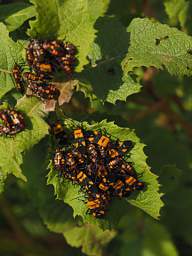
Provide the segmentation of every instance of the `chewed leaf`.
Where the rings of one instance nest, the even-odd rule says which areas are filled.
[[[179,76],[188,75],[188,76],[192,75],[192,37],[182,32],[175,28],[172,28],[167,25],[161,24],[158,22],[151,19],[145,18],[143,19],[139,18],[135,18],[131,23],[128,28],[128,32],[130,32],[130,46],[126,57],[123,62],[123,68],[126,73],[133,71],[137,67],[148,67],[152,66],[161,69],[166,69],[170,74]]]
[[[113,239],[115,235],[115,231],[111,230],[106,230],[104,231],[97,226],[95,225],[87,224],[82,225],[84,226],[78,227],[74,227],[70,229],[64,234],[65,238],[70,245],[74,247],[78,247],[82,246],[82,252],[87,254],[88,255],[102,256],[103,247]]]
[[[113,123],[109,123],[105,121],[91,125],[83,121],[82,126],[86,129],[104,129],[112,136],[121,140],[132,140],[135,144],[134,148],[131,151],[130,159],[133,163],[133,165],[141,180],[145,182],[147,188],[143,191],[140,191],[137,195],[133,195],[129,200],[129,198],[125,199],[131,204],[138,207],[157,220],[159,217],[159,212],[164,203],[160,200],[162,195],[159,191],[159,184],[157,180],[158,177],[150,171],[150,169],[146,162],[146,156],[143,151],[144,146],[139,139],[135,134],[133,130],[127,128],[123,128],[119,127]],[[85,196],[82,191],[80,194],[80,187],[77,185],[75,185],[70,182],[60,178],[51,166],[51,169],[48,176],[48,184],[53,184],[57,198],[63,201],[68,204],[73,208],[74,213],[74,217],[79,215],[83,218],[85,222],[97,223],[98,221],[101,225],[101,222],[95,219],[87,213],[87,208],[85,204]],[[66,119],[65,123],[67,127],[72,128],[79,126],[80,124],[74,120]],[[107,215],[102,224],[107,225]]]
[[[5,21],[4,21],[7,26],[8,30],[11,32],[17,29],[23,25],[24,23],[25,22],[31,18],[35,15],[35,8],[32,6],[30,6],[26,5],[26,7],[18,11],[11,15],[7,18],[6,17]]]
[[[15,135],[15,137],[8,137],[0,136],[0,168],[4,176],[11,173],[17,177],[23,179],[25,182],[26,178],[22,173],[21,166],[23,160],[23,154],[37,143],[47,134],[48,130],[47,125],[43,119],[43,114],[41,110],[41,104],[38,100],[26,98],[24,97],[18,101],[17,110],[21,111],[24,114],[26,126],[25,130],[20,133]]]
[[[15,62],[21,62],[22,56],[21,58],[21,53],[22,45],[18,43],[15,43],[9,36],[9,32],[6,27],[3,23],[0,23],[0,57],[1,55],[0,64],[0,97],[7,93],[9,91],[14,87],[14,83],[11,74]]]
[[[68,40],[77,46],[79,54],[78,55],[79,64],[77,68],[78,71],[82,70],[83,66],[88,63],[87,57],[90,51],[90,48],[94,40],[96,31],[94,27],[95,22],[99,17],[103,15],[107,8],[109,0],[84,0],[80,1],[72,0],[63,1],[55,0],[46,0],[41,1],[35,0],[30,1],[35,5],[36,11],[36,20],[30,22],[31,28],[28,32],[31,37],[36,38],[51,38],[49,39],[58,38]]]
[[[139,92],[141,88],[141,85],[137,82],[133,81],[133,80],[130,76],[127,76],[123,77],[123,83],[120,87],[119,89],[115,90],[110,90],[107,96],[106,101],[107,101],[114,104],[117,100],[126,101],[126,99],[128,96]]]

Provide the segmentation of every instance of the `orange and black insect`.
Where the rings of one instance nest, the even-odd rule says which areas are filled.
[[[15,110],[11,109],[2,109],[4,110],[0,110],[0,118],[1,122],[0,127],[0,135],[14,135],[24,130],[25,128],[25,123],[23,115],[19,112]]]
[[[44,51],[42,46],[42,42],[38,40],[34,39],[32,39],[29,44],[26,50],[26,58],[29,66],[34,69],[38,69],[38,64],[44,61]]]
[[[106,213],[106,211],[110,201],[110,199],[107,195],[106,193],[99,193],[95,194],[89,195],[87,203],[88,211],[91,214],[95,217],[98,218],[103,218]]]
[[[136,173],[132,165],[132,163],[128,162],[127,162],[123,160],[120,166],[120,174],[124,176],[129,175],[135,177],[136,177]]]
[[[56,57],[56,60],[59,64],[61,68],[65,73],[70,75],[71,74],[73,73],[74,69],[75,60],[77,60],[74,57],[70,56],[66,56],[62,57]]]
[[[109,151],[108,152],[110,157],[113,158],[118,157],[116,156],[121,156],[121,157],[123,156],[131,150],[133,146],[133,142],[129,140],[121,142],[118,139],[115,143],[111,143],[109,147]]]
[[[98,160],[98,150],[95,144],[88,144],[86,148],[89,158],[93,163],[96,163]]]
[[[64,56],[66,54],[66,50],[65,50],[63,42],[59,40],[55,40],[53,41],[44,41],[43,44],[43,48],[51,54],[51,55],[56,56]]]
[[[45,79],[45,75],[43,73],[39,74],[32,72],[25,72],[24,71],[23,76],[26,81],[31,81],[38,82],[43,83],[41,82]]]
[[[28,84],[28,89],[30,89],[32,93],[31,95],[39,98],[43,101],[48,100],[53,100],[51,99],[57,100],[60,94],[60,91],[52,84],[40,83],[36,84],[35,82],[31,81],[29,81]]]
[[[53,72],[53,68],[51,64],[49,63],[39,63],[41,64],[37,65],[38,69],[41,73],[52,73]]]
[[[64,45],[65,50],[66,50],[68,55],[73,56],[75,56],[77,53],[77,48],[75,47],[76,46],[71,43],[66,42]]]
[[[93,185],[93,181],[82,171],[81,171],[77,174],[76,178],[76,182],[81,185],[83,189],[87,190]]]
[[[15,81],[15,83],[17,90],[23,94],[24,94],[25,90],[25,82],[22,76],[22,70],[21,66],[20,66],[17,64],[15,64],[12,71],[13,77]]]
[[[80,128],[76,129],[73,131],[74,142],[74,146],[76,147],[81,146],[85,146],[86,144],[84,134],[82,129]]]
[[[140,181],[138,181],[135,177],[129,176],[128,175],[125,179],[126,186],[127,185],[131,188],[133,189],[131,190],[142,190],[144,187],[144,183]]]
[[[34,39],[32,39],[29,44],[26,51],[26,58],[29,65],[32,69],[39,73],[51,73],[53,72],[53,68],[51,60],[47,57],[46,53],[43,47],[43,41]]]
[[[112,191],[113,196],[117,196],[121,197],[123,196],[123,192],[125,185],[125,184],[121,179],[117,179],[116,181],[110,184],[112,187],[112,189],[113,193]]]
[[[69,142],[69,138],[64,126],[63,126],[62,122],[58,120],[54,123],[50,125],[50,130],[49,130],[50,132],[55,138],[58,144],[62,146],[67,145]]]
[[[98,184],[99,189],[106,192],[107,191],[111,188],[110,187],[109,183],[106,178],[101,179],[103,180]]]
[[[122,165],[123,159],[121,157],[117,156],[117,157],[110,159],[109,160],[108,165],[109,169],[117,169]]]
[[[64,152],[60,149],[56,149],[55,156],[54,154],[54,159],[53,161],[55,169],[58,170],[63,171],[65,166]]]
[[[76,128],[72,133],[71,140],[67,146],[68,150],[65,155],[64,177],[72,181],[76,184],[79,184],[82,190],[84,190],[87,196],[87,202],[88,212],[97,218],[101,218],[105,216],[109,204],[113,198],[117,197],[119,198],[126,197],[136,190],[143,190],[145,183],[139,180],[131,162],[127,162],[124,158],[124,155],[130,151],[133,145],[132,141],[125,141],[113,140],[112,137],[101,131],[95,130],[91,131],[80,128]],[[58,133],[63,132],[59,124],[58,128]]]
[[[99,179],[105,177],[107,177],[109,175],[109,171],[107,166],[102,162],[104,161],[100,161],[97,163],[96,174],[97,178]],[[95,180],[97,180],[96,178]]]

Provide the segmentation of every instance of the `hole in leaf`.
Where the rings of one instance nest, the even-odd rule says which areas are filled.
[[[162,42],[161,41],[165,40],[169,38],[169,36],[163,36],[165,37],[157,38],[155,40],[155,44],[158,45]]]
[[[191,55],[192,55],[192,49],[188,49],[190,50],[187,50],[187,53]]]

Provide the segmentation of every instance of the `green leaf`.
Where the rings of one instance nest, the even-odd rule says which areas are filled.
[[[5,4],[1,4],[0,7],[0,21],[3,21],[10,16],[14,15],[14,13],[16,13],[30,6],[28,5],[30,4],[25,3],[21,3],[21,2],[19,3]]]
[[[178,21],[180,23],[181,27],[184,27],[187,20],[187,17],[189,9],[189,5],[190,5],[189,1],[183,0],[164,0],[164,4],[166,12],[169,18],[171,25],[177,25]]]
[[[16,43],[9,37],[9,33],[6,27],[3,23],[0,23],[0,57],[1,55],[0,64],[0,98],[4,95],[13,88],[14,88],[14,82],[10,72],[12,72],[13,67],[16,62],[20,63],[22,59],[21,54],[22,45],[20,43]]]
[[[115,1],[116,0],[111,0],[111,1],[107,14],[111,16],[116,16],[122,23],[125,27],[128,25],[133,17],[138,16],[140,15],[139,10],[141,13],[141,2],[137,0],[133,1],[135,2],[133,3],[130,1],[125,0],[121,0]],[[134,12],[133,9],[133,5],[134,7]]]
[[[83,72],[80,73],[77,78],[80,80],[80,84],[82,83],[88,87],[93,88],[93,92],[99,99],[103,101],[107,101],[114,104],[117,100],[121,100],[125,101],[128,96],[132,94],[136,93],[140,91],[140,85],[138,81],[134,81],[134,79],[126,74],[123,74],[121,66],[121,62],[127,52],[128,48],[129,36],[126,30],[122,25],[116,18],[112,17],[103,17],[97,21],[96,26],[98,30],[97,38],[94,43],[90,52],[89,57],[91,64],[86,66]]]
[[[159,219],[159,212],[164,203],[160,200],[162,195],[159,191],[159,185],[157,180],[157,176],[151,172],[149,167],[146,162],[146,156],[143,151],[144,144],[140,143],[140,141],[133,131],[127,128],[121,128],[117,126],[113,123],[107,123],[105,120],[101,122],[91,125],[87,123],[83,122],[82,124],[85,129],[105,129],[108,133],[121,140],[132,140],[135,144],[134,148],[132,149],[130,158],[129,160],[133,162],[133,165],[136,171],[141,177],[141,179],[145,182],[147,187],[145,191],[142,191],[136,195],[136,194],[131,198],[126,199],[129,203],[141,209],[154,218]],[[108,223],[107,218],[103,221],[97,220],[88,214],[87,213],[87,208],[83,200],[84,198],[83,192],[81,193],[79,192],[80,188],[78,185],[74,185],[70,182],[62,179],[58,177],[57,173],[51,168],[48,177],[48,184],[52,184],[54,187],[55,193],[58,199],[62,200],[73,208],[74,214],[73,212],[74,217],[78,215],[82,217],[85,222],[97,223],[105,226]],[[74,121],[65,119],[65,124],[69,127],[76,127],[80,125],[79,123]]]
[[[91,66],[94,67],[97,65],[96,63],[103,58],[102,57],[101,49],[97,43],[93,42],[91,46],[90,47],[90,51],[88,55],[89,60],[90,58]]]
[[[189,76],[192,75],[192,58],[191,53],[192,45],[192,41],[191,37],[180,31],[176,29],[147,18],[144,19],[136,18],[131,23],[128,28],[128,30],[130,33],[130,45],[127,56],[124,60],[123,64],[123,68],[125,72],[129,72],[134,70],[134,68],[143,66],[148,67],[152,66],[161,69],[167,69],[170,74],[178,76],[187,75]]]
[[[77,70],[78,71],[82,70],[83,66],[88,63],[87,57],[90,51],[90,48],[94,40],[96,31],[94,28],[94,25],[97,19],[101,16],[103,16],[108,6],[109,0],[81,0],[83,1],[69,0],[64,1],[58,0],[41,1],[35,0],[29,1],[34,4],[37,12],[37,19],[30,22],[31,29],[28,32],[29,35],[34,38],[48,38],[52,39],[55,38],[64,39],[72,43],[77,46],[79,52],[78,55],[79,64]]]
[[[125,216],[121,221],[120,227],[122,231],[117,238],[119,242],[118,250],[115,255],[120,256],[124,256],[128,251],[130,255],[153,256],[177,256],[178,254],[175,246],[172,240],[168,231],[164,226],[148,217],[143,216],[137,212],[130,212],[129,215]]]
[[[24,97],[18,101],[17,108],[20,111],[25,115],[26,129],[13,137],[6,137],[0,136],[0,153],[1,157],[0,162],[0,167],[4,176],[10,173],[14,174],[17,177],[22,179],[26,182],[26,177],[22,174],[21,165],[23,161],[23,154],[33,146],[37,143],[47,134],[48,130],[47,124],[45,122],[42,118],[42,109],[41,111],[42,104],[36,99],[26,98]]]
[[[82,247],[82,252],[86,254],[86,255],[101,256],[103,255],[103,247],[110,242],[115,235],[114,231],[105,230],[105,231],[101,230],[98,226],[90,224],[86,224],[80,227],[75,227],[66,231],[64,235],[67,241],[71,246],[76,247]]]
[[[117,100],[126,101],[127,97],[135,93],[136,93],[140,92],[141,86],[140,84],[134,81],[131,77],[126,75],[126,76],[123,77],[123,83],[120,87],[119,89],[115,90],[109,90],[109,92],[107,96],[106,101],[107,101],[114,104]]]
[[[30,19],[35,16],[35,10],[34,6],[28,6],[27,4],[27,7],[22,9],[18,11],[6,18],[4,22],[7,26],[7,30],[8,28],[9,32],[11,32],[17,29],[23,25],[25,21],[29,20]]]
[[[30,21],[30,26],[32,28],[28,30],[28,33],[31,38],[37,38],[52,39],[57,38],[60,24],[59,17],[59,1],[55,0],[54,1],[50,0],[40,0],[42,1],[34,0],[30,0],[30,2],[34,5],[36,12],[36,20]]]

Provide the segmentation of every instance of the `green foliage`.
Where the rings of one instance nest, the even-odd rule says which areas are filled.
[[[29,4],[20,2],[19,3],[5,4],[1,4],[0,9],[0,18],[1,16],[0,20],[2,21],[5,21],[8,17],[15,16],[16,14],[24,9],[29,7]]]
[[[88,56],[92,65],[92,66],[88,65],[86,69],[78,75],[79,80],[88,85],[92,87],[94,92],[99,99],[115,104],[116,101],[119,100],[125,101],[128,96],[132,94],[136,93],[140,91],[140,86],[139,81],[135,81],[132,77],[122,73],[121,62],[128,49],[129,38],[127,32],[125,28],[116,18],[112,17],[105,17],[99,19],[95,26],[100,28],[96,39]],[[109,45],[109,41],[110,43],[110,48]]]
[[[124,76],[123,79],[123,83],[120,87],[119,89],[115,90],[109,90],[106,101],[115,104],[116,100],[126,101],[127,97],[135,93],[138,93],[140,91],[141,85],[133,80],[130,76]]]
[[[137,0],[83,0],[79,1],[73,0],[22,0],[0,5],[0,109],[6,106],[14,107],[23,113],[27,129],[12,137],[0,136],[0,241],[0,254],[5,255],[54,255],[58,256],[69,255],[98,255],[125,256],[123,255],[164,256],[191,255],[192,245],[192,220],[191,216],[192,204],[191,198],[192,192],[192,125],[191,121],[192,99],[191,79],[192,71],[191,2],[186,0],[143,1]],[[86,196],[79,187],[58,176],[50,161],[52,157],[53,142],[48,135],[48,124],[60,118],[68,128],[81,127],[88,129],[104,129],[113,136],[122,140],[129,139],[136,143],[127,159],[132,161],[140,179],[147,183],[144,191],[136,192],[130,197],[120,200],[113,200],[106,215],[103,219],[94,218],[87,213]],[[57,106],[54,112],[45,114],[45,104],[34,98],[28,98],[16,92],[12,74],[13,64],[18,63],[24,70],[28,70],[25,58],[25,48],[30,38],[49,39],[59,39],[73,43],[78,48],[78,62],[71,79],[76,82],[73,96],[70,102],[62,106]],[[57,77],[65,82],[67,78],[59,73]],[[61,234],[66,242],[58,240]]]
[[[82,246],[82,252],[83,252],[89,255],[102,255],[102,249],[105,245],[111,241],[115,234],[115,232],[107,230],[103,231],[97,226],[90,224],[86,224],[81,227],[75,227],[65,232],[65,237],[67,241],[71,246],[78,247]]]
[[[26,118],[26,127],[25,131],[24,131],[19,134],[15,135],[15,137],[0,137],[0,153],[1,157],[0,162],[0,167],[4,176],[11,173],[17,177],[22,179],[26,182],[26,177],[22,174],[21,165],[23,161],[23,153],[27,151],[42,139],[48,132],[47,128],[47,124],[43,121],[42,116],[42,112],[41,108],[42,106],[37,100],[28,99],[24,97],[18,101],[17,109],[24,113]]]
[[[9,37],[9,33],[6,27],[3,23],[0,23],[0,53],[1,57],[0,62],[0,95],[1,97],[9,91],[14,87],[14,83],[12,78],[10,74],[7,72],[11,72],[15,62],[21,62],[21,53],[22,45],[19,43],[15,42]]]
[[[17,12],[10,16],[4,21],[7,26],[8,30],[11,32],[17,29],[23,25],[25,21],[26,21],[32,18],[35,14],[35,10],[33,6],[29,6]]]
[[[120,226],[120,230],[123,230],[117,238],[119,241],[119,250],[116,255],[121,256],[126,255],[126,252],[129,251],[130,255],[149,255],[156,256],[154,255],[165,256],[177,256],[178,254],[174,245],[168,232],[161,224],[157,223],[150,219],[140,215],[140,214],[131,212],[131,222],[128,215],[124,217],[121,221]],[[126,224],[126,229],[125,227]]]
[[[160,23],[154,20],[135,18],[131,23],[128,28],[128,30],[131,34],[130,39],[130,45],[129,50],[127,56],[124,60],[123,67],[125,72],[129,72],[133,71],[137,67],[149,67],[151,66],[160,69],[166,68],[169,73],[173,75],[180,76],[186,75],[190,76],[192,73],[192,60],[191,55],[192,41],[191,37],[180,31],[176,29]]]

